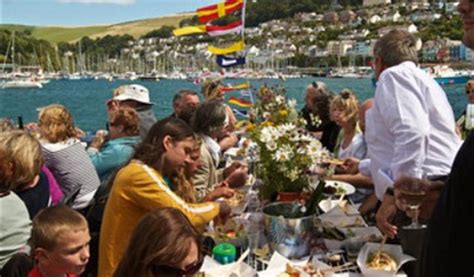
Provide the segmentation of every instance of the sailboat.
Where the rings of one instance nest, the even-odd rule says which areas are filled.
[[[18,75],[12,74],[10,80],[3,82],[0,86],[2,89],[19,88],[41,88],[44,86],[43,85],[40,81],[35,79],[30,76]],[[12,34],[11,46],[12,54],[12,62],[13,68],[12,70],[14,73],[15,69],[15,31],[13,31]],[[8,56],[8,46],[7,48],[7,52],[6,56]],[[5,61],[6,63],[6,58]]]

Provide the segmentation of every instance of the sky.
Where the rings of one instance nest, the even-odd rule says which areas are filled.
[[[37,25],[44,26],[81,26],[116,23],[156,17],[178,13],[194,11],[198,8],[219,2],[221,0],[0,0],[0,24],[7,24]]]

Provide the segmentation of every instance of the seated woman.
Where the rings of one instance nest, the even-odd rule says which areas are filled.
[[[25,167],[31,169],[32,164],[30,163],[30,159],[36,157],[41,157],[40,159],[42,164],[39,175],[39,180],[33,184],[29,184],[24,186],[25,189],[24,194],[20,193],[21,188],[22,186],[17,187],[15,190],[20,197],[25,201],[23,197],[30,198],[28,209],[32,219],[39,209],[46,207],[47,205],[58,205],[64,196],[54,176],[48,168],[44,165],[40,146],[39,153],[35,152],[38,143],[35,135],[30,132],[31,137],[27,136],[23,133],[17,133],[17,135],[10,137],[12,138],[11,142],[16,145],[9,148],[10,151],[17,151],[23,154],[12,154],[16,156],[21,156]],[[16,129],[10,120],[0,120],[0,133],[10,131],[15,131]],[[41,197],[37,197],[39,188],[43,191],[49,192],[49,196],[44,198]],[[36,206],[33,202],[37,203],[41,202],[46,206],[40,205],[35,208],[32,206]],[[25,149],[23,149],[23,143],[25,143]],[[29,170],[25,170],[25,172],[32,172]],[[17,139],[23,141],[19,143]],[[34,174],[35,177],[38,174]],[[31,199],[32,196],[35,199]],[[47,187],[44,186],[45,183]]]
[[[66,197],[74,197],[74,193],[78,193],[72,201],[72,207],[75,209],[83,209],[88,207],[93,196],[100,184],[100,180],[94,167],[86,152],[85,148],[76,137],[76,129],[75,129],[72,116],[64,106],[55,104],[42,108],[39,114],[39,124],[41,136],[40,142],[42,143],[43,154],[46,166],[52,171]]]
[[[358,102],[354,94],[349,90],[343,90],[340,94],[333,99],[330,107],[332,116],[335,122],[341,127],[336,144],[334,152],[336,158],[348,160],[361,160],[366,158],[367,154],[367,149],[362,131],[364,125],[361,121],[359,125],[359,117],[362,122],[365,117],[365,111],[371,107],[372,101],[366,101],[359,110]],[[357,203],[362,201],[373,192],[373,184],[370,177],[359,173],[355,174],[345,171],[344,166],[336,168],[336,173],[327,179],[349,182],[358,188],[356,194],[350,196],[351,200]],[[371,204],[365,205],[367,202],[363,203],[361,212],[372,208],[372,201],[369,201]],[[366,210],[365,206],[369,206]]]
[[[203,262],[203,257],[201,251],[199,234],[184,214],[178,210],[173,208],[161,208],[150,212],[144,216],[142,220],[138,223],[131,236],[127,249],[114,274],[115,277],[144,276],[193,276],[200,268]]]
[[[4,133],[6,136],[2,143],[8,154],[14,162],[14,165],[19,174],[15,176],[16,181],[12,188],[23,201],[27,208],[31,219],[42,209],[47,207],[52,203],[48,178],[41,170],[43,163],[43,159],[41,151],[41,146],[35,138],[26,132],[17,130]]]
[[[188,204],[171,190],[169,180],[190,161],[190,157],[194,144],[194,134],[190,126],[180,119],[170,117],[162,120],[153,125],[145,139],[138,147],[131,161],[117,172],[111,190],[105,210],[101,230],[99,250],[99,276],[111,276],[116,268],[125,251],[133,230],[140,220],[147,212],[157,208],[171,207],[180,210],[189,220],[194,227],[202,227],[216,217],[224,221],[230,215],[230,207],[224,203],[210,202],[199,204]]]
[[[223,86],[219,80],[215,80],[213,81],[206,81],[202,88],[202,93],[204,96],[206,102],[211,101],[217,101],[223,103],[225,107],[226,113],[228,117],[228,129],[229,133],[222,137],[218,141],[222,151],[223,152],[232,147],[238,142],[238,137],[231,133],[234,131],[237,120],[233,111],[228,105],[224,103],[224,91],[222,90]]]
[[[359,110],[357,98],[350,90],[345,89],[331,101],[330,109],[332,118],[341,128],[338,135],[334,152],[336,158],[341,159],[352,157],[359,159],[365,158],[367,151],[363,138],[362,132],[358,124],[358,114]]]
[[[139,142],[139,120],[137,112],[131,108],[120,107],[111,114],[109,123],[110,139],[105,143],[105,133],[98,133],[87,150],[90,158],[98,173],[101,183],[105,182],[112,173],[129,160],[133,154],[135,145]]]
[[[173,178],[173,182],[177,184],[175,190],[176,194],[177,194],[186,201],[192,203],[197,202],[198,196],[192,180],[193,176],[196,172],[201,166],[201,140],[197,139],[195,142],[194,148],[191,154],[191,162],[186,164],[184,168],[178,172],[178,174]],[[216,188],[203,197],[203,202],[216,200],[222,197],[227,198],[231,198],[234,194],[234,190],[223,184],[214,187]]]
[[[23,182],[24,173],[22,172],[23,168],[20,166],[16,166],[18,157],[11,156],[10,145],[11,137],[10,132],[0,133],[0,206],[2,210],[0,213],[0,232],[1,236],[0,243],[0,270],[9,259],[17,253],[23,252],[27,252],[27,243],[30,236],[31,222],[27,209],[24,203],[12,190],[19,182]]]
[[[319,139],[324,147],[333,153],[340,127],[331,119],[330,110],[330,103],[334,96],[333,94],[323,82],[314,82],[308,86],[307,86],[304,100],[305,104],[299,115],[306,121],[306,129]],[[319,119],[319,124],[316,123]]]

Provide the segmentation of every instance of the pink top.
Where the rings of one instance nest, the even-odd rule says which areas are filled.
[[[57,205],[62,199],[64,195],[57,182],[56,179],[51,171],[45,166],[41,167],[41,171],[45,173],[48,179],[51,201],[51,205]]]

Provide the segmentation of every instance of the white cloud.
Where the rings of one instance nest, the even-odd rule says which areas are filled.
[[[92,4],[107,4],[126,5],[131,5],[135,3],[137,1],[135,0],[58,0],[58,2],[63,3],[73,3]]]

